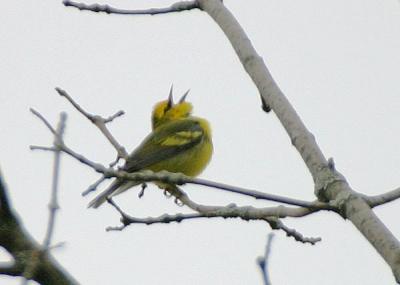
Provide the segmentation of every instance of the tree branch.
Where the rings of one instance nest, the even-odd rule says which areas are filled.
[[[50,131],[53,135],[56,135],[56,131],[51,125],[39,112],[32,108],[30,108],[31,113],[33,114],[41,120]]]
[[[85,111],[80,105],[76,103],[68,93],[60,88],[57,87],[56,90],[59,95],[67,99],[75,108],[77,110],[95,125],[103,134],[113,146],[116,150],[118,154],[118,158],[122,158],[126,159],[128,156],[128,154],[123,146],[120,145],[117,141],[111,134],[109,130],[107,129],[106,124],[110,122],[116,118],[124,115],[124,112],[121,110],[115,114],[107,118],[103,118],[97,115],[93,115]]]
[[[13,276],[14,277],[21,276],[23,272],[21,267],[16,265],[14,262],[8,263],[3,262],[1,263],[0,264],[0,274],[3,275]]]
[[[66,6],[70,6],[76,8],[80,10],[85,10],[95,12],[103,12],[109,14],[132,15],[154,15],[172,13],[176,12],[180,12],[199,8],[197,1],[182,1],[175,3],[168,7],[160,8],[154,8],[139,10],[132,10],[120,9],[107,5],[101,5],[96,3],[89,5],[82,3],[76,2],[74,1],[64,0],[63,3]]]
[[[183,177],[183,181],[184,183],[200,185],[214,188],[230,192],[252,197],[256,199],[265,200],[283,203],[285,204],[303,207],[310,208],[329,210],[335,211],[337,209],[330,205],[322,202],[316,201],[311,202],[282,196],[248,189],[221,183],[198,178]]]
[[[264,256],[257,258],[257,263],[261,271],[264,285],[272,285],[269,275],[268,271],[269,264],[269,260],[271,252],[272,243],[275,235],[272,233],[268,233],[267,243],[265,248],[265,252]]]
[[[310,172],[315,183],[315,191],[320,200],[328,201],[339,206],[343,217],[348,218],[374,247],[384,259],[391,268],[398,284],[400,281],[400,243],[373,212],[367,203],[355,192],[350,187],[342,175],[329,165],[317,144],[314,137],[305,126],[298,115],[272,77],[263,60],[257,53],[243,29],[230,12],[220,0],[198,0],[200,8],[211,16],[226,35],[245,69],[257,87],[264,103],[271,107],[286,130],[293,145],[299,152]]]
[[[126,227],[131,224],[142,224],[149,225],[162,223],[163,224],[175,222],[178,223],[182,222],[184,220],[188,220],[202,218],[206,218],[206,215],[196,213],[188,214],[177,213],[172,215],[166,214],[156,217],[139,218],[128,215],[125,213],[110,199],[109,203],[120,213],[121,217],[121,221],[122,225],[117,227],[107,227],[105,231],[121,231]]]
[[[12,276],[22,276],[31,259],[32,254],[43,253],[42,247],[26,232],[17,216],[14,212],[7,194],[7,190],[0,171],[0,229],[0,246],[2,247],[11,254],[14,260],[14,264],[1,264],[0,270],[0,274],[4,274]],[[43,285],[71,285],[78,284],[52,257],[47,251],[46,254],[39,254],[39,261],[32,279]]]
[[[59,123],[55,134],[54,141],[54,147],[56,150],[54,153],[53,178],[52,180],[51,195],[49,206],[49,217],[47,229],[45,237],[43,243],[44,251],[50,248],[52,236],[54,231],[55,219],[56,213],[59,208],[58,197],[58,188],[60,168],[60,161],[61,151],[60,145],[62,145],[66,119],[67,117],[65,113],[61,113]]]
[[[272,229],[279,230],[283,230],[289,237],[293,237],[297,241],[304,243],[309,243],[313,245],[321,240],[321,238],[313,238],[305,237],[295,230],[289,228],[283,224],[279,217],[295,217],[304,216],[313,213],[313,211],[302,208],[288,208],[283,206],[263,208],[257,208],[250,206],[239,207],[234,204],[230,204],[226,206],[212,206],[199,204],[190,199],[186,193],[181,189],[177,187],[169,187],[166,191],[176,198],[175,202],[180,201],[189,208],[197,212],[196,214],[187,214],[165,215],[157,217],[139,218],[128,215],[111,199],[107,201],[120,213],[122,225],[117,227],[108,227],[106,231],[120,231],[131,224],[144,224],[149,225],[157,223],[163,223],[180,222],[187,219],[210,218],[239,218],[246,221],[253,220],[260,220],[268,222]]]
[[[396,200],[400,198],[400,187],[391,191],[378,195],[372,196],[362,195],[362,197],[368,204],[371,208],[372,208],[391,202]]]

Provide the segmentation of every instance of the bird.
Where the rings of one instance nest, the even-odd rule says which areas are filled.
[[[185,100],[189,90],[182,96],[178,103],[174,104],[172,97],[172,86],[170,92],[168,99],[158,103],[154,106],[152,114],[152,131],[147,135],[139,146],[130,153],[122,169],[124,171],[131,173],[143,170],[150,170],[154,172],[158,172],[164,170],[176,173],[182,173],[190,177],[196,177],[205,169],[211,159],[213,152],[212,134],[209,122],[203,118],[192,116],[193,105]],[[119,194],[142,183],[116,178],[109,187],[92,200],[87,206],[91,208],[98,208],[109,198]],[[158,184],[159,188],[164,188],[168,185],[162,184]]]

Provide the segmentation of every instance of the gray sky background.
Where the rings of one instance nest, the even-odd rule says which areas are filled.
[[[70,147],[92,159],[105,164],[114,159],[115,151],[95,128],[53,90],[57,86],[64,88],[88,111],[107,116],[123,108],[127,114],[113,123],[111,129],[116,138],[129,150],[133,149],[150,130],[150,113],[154,103],[166,98],[170,84],[174,83],[177,97],[189,88],[196,115],[207,117],[213,126],[215,151],[211,164],[201,177],[217,181],[306,200],[314,200],[312,179],[274,114],[267,115],[261,111],[258,94],[222,32],[206,14],[196,11],[156,17],[109,16],[65,8],[60,1],[3,1],[0,19],[0,132],[1,136],[0,165],[7,182],[12,201],[30,233],[41,242],[47,224],[52,166],[52,154],[29,151],[29,144],[50,145],[53,138],[43,125],[28,112],[33,106],[54,123],[62,110],[69,114],[65,141]],[[377,194],[400,186],[400,166],[399,138],[400,128],[400,56],[400,5],[398,1],[357,0],[353,1],[226,1],[225,3],[241,23],[278,83],[315,137],[326,157],[334,157],[337,169],[345,175],[353,188],[366,194]],[[60,193],[61,210],[58,215],[54,242],[66,242],[66,246],[53,252],[57,260],[83,284],[263,284],[255,260],[263,254],[269,228],[264,222],[246,222],[239,220],[199,220],[167,225],[131,226],[122,232],[104,232],[105,227],[119,224],[119,215],[107,205],[96,211],[85,209],[90,198],[82,198],[80,193],[98,177],[93,171],[64,155],[62,162]],[[275,284],[395,284],[390,269],[351,224],[332,214],[320,213],[301,219],[288,219],[284,222],[307,236],[321,236],[323,241],[315,246],[300,244],[278,231],[270,261],[271,280]],[[115,199],[130,214],[141,217],[189,211],[178,207],[153,186],[148,189],[143,199],[137,199],[137,189]],[[242,205],[268,206],[272,204],[200,187],[186,186],[185,190],[197,203],[224,205],[233,202]],[[396,236],[400,237],[399,213],[400,201],[376,209],[377,214]],[[102,1],[125,9],[166,5],[167,1],[126,1]],[[0,276],[0,284],[19,284],[19,280]],[[0,252],[1,261],[8,258]]]

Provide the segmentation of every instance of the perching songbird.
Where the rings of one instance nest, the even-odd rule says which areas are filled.
[[[171,172],[179,172],[191,177],[197,176],[205,169],[211,158],[213,150],[210,125],[205,119],[192,116],[191,114],[193,107],[191,103],[184,101],[188,92],[186,92],[177,104],[173,104],[172,97],[172,87],[168,100],[162,101],[156,104],[153,110],[152,117],[152,126],[153,130],[129,156],[122,170],[130,173],[142,170],[151,170],[155,172],[165,170]],[[141,183],[117,178],[109,187],[89,203],[89,207],[97,208],[105,202],[108,197],[112,197],[121,193]]]

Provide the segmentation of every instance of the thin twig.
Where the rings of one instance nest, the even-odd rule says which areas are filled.
[[[54,135],[54,153],[53,176],[51,190],[51,196],[49,206],[49,218],[46,232],[42,246],[43,249],[40,251],[32,251],[31,255],[29,259],[22,275],[25,277],[20,284],[26,285],[35,273],[38,267],[38,263],[40,262],[40,256],[48,251],[50,247],[52,238],[54,232],[55,224],[56,213],[59,208],[58,197],[58,187],[60,168],[60,158],[62,150],[60,149],[60,145],[62,145],[62,137],[64,133],[65,128],[65,124],[67,116],[65,113],[61,113],[59,122],[56,132],[52,127],[48,121],[38,112],[32,109],[31,108],[31,112],[37,116],[49,129]]]
[[[281,219],[279,219],[276,217],[267,217],[266,219],[270,224],[271,228],[275,229],[276,230],[283,230],[286,234],[288,237],[292,237],[297,241],[304,243],[308,243],[314,245],[322,240],[320,237],[315,238],[311,237],[304,237],[301,233],[294,229],[288,227],[283,223]]]
[[[102,165],[98,163],[93,162],[82,155],[75,152],[64,144],[59,148],[63,149],[61,150],[77,160],[93,169],[97,172],[106,174],[106,172],[109,176],[113,171],[114,170],[109,169]],[[34,146],[30,146],[31,151],[32,150],[36,150],[51,151],[53,152],[57,150],[52,147]],[[111,175],[110,177],[117,177],[112,175]]]
[[[176,12],[180,12],[199,8],[197,2],[198,1],[183,1],[175,3],[168,7],[160,8],[154,8],[138,10],[132,10],[120,9],[107,5],[101,5],[96,3],[90,5],[83,3],[76,2],[74,1],[64,0],[63,3],[65,6],[69,6],[74,7],[80,10],[85,10],[95,12],[103,12],[109,14],[132,15],[152,15],[172,13]]]
[[[35,145],[31,145],[30,147],[29,145],[30,150],[38,150],[47,151],[56,152],[57,150],[56,148],[52,147],[39,146]]]
[[[84,110],[79,104],[75,102],[72,98],[66,91],[62,89],[57,87],[55,88],[59,95],[67,99],[75,108],[77,110],[95,125],[103,134],[117,151],[119,157],[126,159],[128,156],[128,154],[124,147],[118,143],[106,126],[106,124],[110,122],[116,118],[121,116],[125,113],[123,111],[119,111],[113,115],[107,118],[103,118],[97,115],[93,115]]]
[[[117,111],[114,115],[109,116],[109,117],[104,119],[104,123],[108,123],[113,121],[115,119],[124,115],[126,113],[122,110],[119,110],[121,111]]]
[[[104,176],[102,177],[88,187],[88,189],[83,192],[82,191],[82,196],[85,196],[92,192],[96,190],[99,185],[107,179]]]
[[[179,223],[184,220],[203,218],[210,218],[205,215],[196,213],[190,214],[185,214],[179,213],[174,215],[164,214],[158,217],[151,217],[143,218],[133,217],[125,214],[121,217],[121,221],[122,225],[115,227],[107,227],[105,231],[121,231],[127,226],[131,224],[141,224],[150,225],[160,223],[170,223],[174,222]],[[115,203],[111,205],[116,206]]]
[[[31,113],[38,117],[45,125],[50,131],[54,136],[56,133],[56,131],[51,125],[39,112],[32,108],[30,108]]]
[[[310,202],[286,197],[268,193],[252,190],[230,185],[217,182],[209,181],[204,179],[194,178],[188,178],[184,179],[184,183],[194,184],[201,185],[213,188],[215,188],[234,193],[240,194],[253,197],[257,199],[267,200],[277,202],[298,206],[309,208],[318,208],[320,207],[325,209],[330,208],[334,211],[334,208],[329,206],[328,204],[317,201]]]
[[[272,244],[274,237],[274,233],[269,233],[267,239],[266,247],[265,248],[265,252],[264,256],[261,256],[257,258],[257,263],[259,266],[262,274],[264,285],[271,285],[271,283],[269,271],[269,260],[271,252]]]
[[[55,134],[54,143],[54,148],[56,148],[54,155],[53,175],[51,191],[51,199],[49,205],[49,211],[50,211],[47,229],[45,237],[43,243],[44,250],[47,250],[51,244],[52,236],[54,232],[55,219],[57,210],[59,209],[58,196],[58,188],[60,168],[61,146],[63,141],[63,137],[67,116],[65,113],[61,113],[59,123]]]

